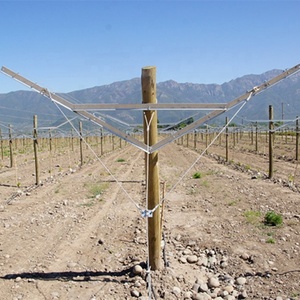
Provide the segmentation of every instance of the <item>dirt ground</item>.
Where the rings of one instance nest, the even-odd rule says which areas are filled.
[[[225,151],[222,146],[217,146],[199,160],[186,175],[182,177],[199,156],[200,150],[173,143],[159,150],[160,180],[165,183],[165,199],[163,207],[162,271],[151,271],[151,288],[146,284],[147,240],[147,219],[142,216],[138,208],[145,209],[144,153],[130,145],[107,152],[99,159],[89,156],[82,167],[79,166],[78,153],[66,150],[50,155],[41,153],[41,185],[34,186],[34,169],[32,153],[17,157],[17,167],[9,168],[8,157],[2,163],[0,178],[0,299],[26,300],[63,299],[190,299],[205,299],[196,296],[195,283],[205,276],[244,278],[243,293],[237,293],[230,298],[227,293],[211,294],[210,299],[300,299],[300,214],[297,164],[293,161],[276,160],[275,181],[265,177],[268,163],[265,157],[244,150],[231,152],[231,162],[227,164],[215,154]],[[279,226],[266,226],[263,222],[265,213],[273,211],[283,216],[283,224]],[[202,254],[217,258],[211,265],[198,262]],[[187,254],[197,255],[198,263],[186,261]],[[137,264],[142,267],[141,273],[134,274],[133,269]],[[195,173],[199,174],[198,178],[192,178]],[[232,285],[236,291],[240,286]],[[288,180],[293,173],[293,180]]]

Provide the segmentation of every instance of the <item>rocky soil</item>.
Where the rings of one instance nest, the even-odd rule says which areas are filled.
[[[202,157],[186,175],[182,176],[198,157],[200,151],[172,143],[159,151],[161,191],[165,193],[165,200],[161,206],[163,223],[162,252],[162,271],[149,271],[147,267],[147,219],[142,216],[139,208],[145,209],[144,153],[129,145],[107,153],[101,157],[101,162],[94,157],[86,158],[83,166],[79,167],[78,156],[68,150],[51,156],[51,169],[48,154],[41,155],[42,173],[40,185],[34,186],[34,168],[31,155],[18,157],[18,168],[8,168],[8,161],[3,161],[0,176],[0,227],[0,299],[24,300],[67,299],[216,299],[300,299],[300,219],[299,192],[297,186],[296,162],[280,161],[275,181],[265,177],[267,161],[252,152],[236,152],[230,164],[225,164],[216,151]],[[282,216],[284,222],[279,226],[267,226],[264,222],[264,215],[271,210]],[[294,173],[293,184],[286,184],[289,172]],[[241,164],[240,156],[249,161]],[[193,178],[195,173],[199,174],[198,178]]]

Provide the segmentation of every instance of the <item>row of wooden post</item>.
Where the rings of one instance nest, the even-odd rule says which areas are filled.
[[[35,114],[33,117],[33,145],[35,168],[35,184],[40,184],[40,175],[38,154],[39,150],[39,141],[43,140],[38,138],[38,119]],[[14,141],[12,134],[12,128],[10,124],[8,128],[9,129],[8,136],[9,157],[10,161],[10,168],[13,168],[15,166]],[[84,147],[82,126],[82,122],[80,120],[79,125],[79,131],[80,165],[82,166],[84,163]],[[101,127],[100,138],[100,155],[102,156],[104,152],[104,139],[103,130]],[[4,158],[4,141],[2,137],[2,132],[0,128],[0,137],[1,157],[2,161]],[[53,150],[52,139],[52,135],[49,129],[49,139],[48,137],[49,145],[50,154]],[[111,136],[112,144],[112,152],[115,148],[115,136]],[[74,151],[74,142],[73,133],[71,133],[71,143],[72,151]],[[25,147],[26,141],[30,139],[26,138],[23,138],[23,147]],[[16,142],[15,147],[17,147],[17,141],[20,139],[15,139]],[[120,140],[120,148],[122,147],[121,138]],[[88,139],[88,137],[85,138]]]
[[[273,108],[271,104],[269,107],[269,123],[268,130],[266,130],[266,138],[268,137],[269,152],[268,150],[269,157],[269,175],[268,173],[269,178],[273,178],[274,162],[274,148],[275,134],[274,127],[275,129],[273,118]],[[299,138],[300,134],[299,129],[299,121],[297,115],[296,120],[296,129],[295,127],[296,135],[296,141],[295,160],[298,161],[299,159]],[[229,130],[227,125],[225,131],[225,159],[227,163],[229,160]],[[256,123],[255,129],[255,151],[258,152],[258,127]],[[205,141],[206,149],[209,145],[209,139],[208,128],[207,126],[205,136]],[[234,148],[237,141],[236,132],[233,132],[233,146]],[[194,136],[194,148],[197,149],[197,135],[195,131]],[[254,144],[254,135],[252,129],[251,134],[251,144]],[[189,147],[189,138],[187,134],[186,146]],[[228,117],[225,118],[225,124],[228,125]],[[181,144],[183,144],[183,137],[181,137]],[[221,141],[221,139],[218,140]]]

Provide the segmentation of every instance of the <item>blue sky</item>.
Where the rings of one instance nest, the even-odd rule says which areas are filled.
[[[180,82],[205,83],[223,83],[247,74],[259,74],[272,69],[285,69],[300,63],[300,41],[299,37],[300,23],[300,1],[225,1],[111,1],[6,1],[0,0],[0,65],[5,66],[52,91],[67,92],[129,79],[140,76],[142,67],[152,65],[157,66],[157,83],[171,79]],[[0,93],[23,89],[26,87],[1,73],[0,78]]]

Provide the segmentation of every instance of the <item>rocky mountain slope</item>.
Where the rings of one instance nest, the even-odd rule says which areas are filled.
[[[246,75],[222,84],[209,84],[179,83],[172,80],[161,82],[157,84],[157,98],[159,103],[177,103],[181,102],[200,103],[225,103],[246,92],[246,91],[279,74],[282,70],[272,70],[259,75]],[[55,105],[47,99],[33,91],[21,91],[4,94],[0,94],[0,99],[1,115],[0,119],[2,124],[10,124],[22,131],[27,127],[30,131],[32,127],[32,117],[35,113],[39,118],[39,126],[57,126],[66,120],[64,118]],[[300,75],[296,74],[291,77],[284,80],[275,86],[254,97],[246,106],[238,117],[237,123],[242,123],[242,120],[259,120],[268,118],[268,106],[273,104],[274,108],[275,119],[294,119],[300,112],[299,98],[300,96]],[[67,94],[60,94],[71,102],[84,103],[141,103],[141,86],[139,77],[134,79],[117,82],[108,85],[98,86],[82,90],[73,91]],[[193,116],[196,112],[190,112],[167,111],[159,113],[159,121],[162,123],[171,123],[176,122],[189,116]],[[121,111],[110,115],[127,123],[132,124],[141,122],[142,115],[140,112],[126,111]],[[225,116],[221,116],[219,120],[213,120],[213,122],[223,122]],[[198,114],[195,118],[203,115],[203,112]],[[67,115],[75,117],[73,112]]]

